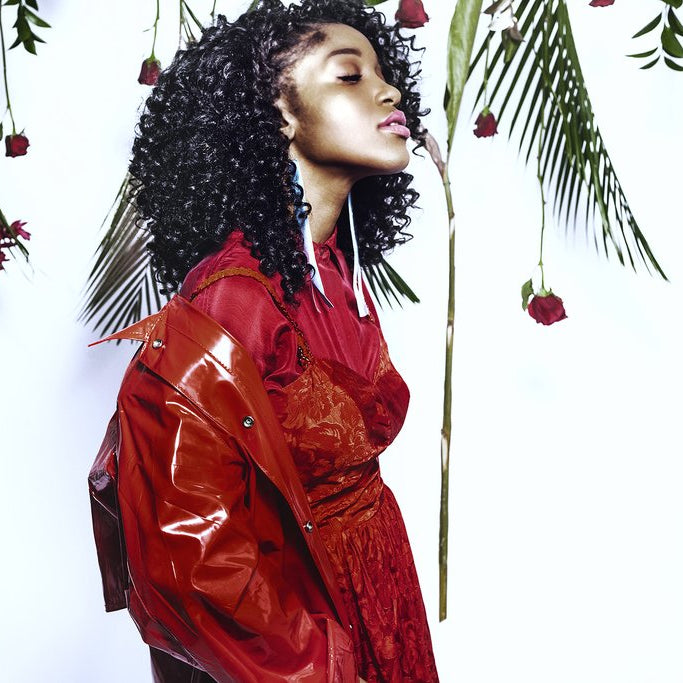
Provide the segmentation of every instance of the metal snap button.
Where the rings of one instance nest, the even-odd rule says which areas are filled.
[[[152,343],[152,347],[156,349],[161,347],[163,343],[161,339],[155,339]]]
[[[248,428],[252,427],[255,421],[253,417],[249,415],[248,415],[244,417],[242,422],[244,426]]]
[[[312,532],[314,528],[313,524],[309,519],[303,526],[304,530],[308,533],[312,533]]]

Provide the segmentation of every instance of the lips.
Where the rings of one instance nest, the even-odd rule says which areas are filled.
[[[404,113],[399,110],[395,110],[381,123],[379,124],[379,128],[383,130],[400,135],[402,137],[409,138],[411,134],[409,129],[406,126],[406,118]]]

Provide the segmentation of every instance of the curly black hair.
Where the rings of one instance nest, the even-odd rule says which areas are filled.
[[[286,7],[278,0],[261,0],[258,6],[230,23],[220,14],[215,25],[205,28],[200,41],[177,52],[170,66],[161,72],[137,125],[129,169],[138,225],[151,233],[148,247],[156,279],[164,286],[163,293],[176,291],[190,268],[209,253],[219,249],[230,232],[241,228],[261,271],[268,277],[279,271],[285,300],[297,304],[294,294],[304,286],[307,274],[313,271],[305,255],[296,213],[311,211],[300,185],[293,185],[294,165],[288,157],[289,140],[280,130],[284,122],[274,101],[290,87],[286,70],[315,40],[316,29],[327,23],[345,23],[365,35],[376,52],[386,81],[401,91],[401,105],[417,149],[425,145],[426,132],[420,121],[420,98],[415,86],[420,64],[409,59],[415,38],[400,35],[398,25],[388,26],[382,13],[364,5],[363,0],[308,0]],[[363,178],[353,186],[354,213],[361,265],[378,264],[384,252],[414,237],[405,231],[411,220],[407,213],[420,195],[408,186],[414,177],[404,172]],[[350,259],[348,237],[340,229],[337,242]],[[345,209],[339,223],[348,225]]]

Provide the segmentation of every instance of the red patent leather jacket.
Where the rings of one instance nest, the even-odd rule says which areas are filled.
[[[295,682],[356,683],[358,677],[345,612],[325,549],[314,522],[292,458],[257,369],[247,352],[227,331],[181,296],[175,296],[160,312],[104,339],[135,339],[143,342],[124,375],[115,412],[89,477],[94,529],[107,611],[127,607],[146,644],[173,655],[167,662],[207,673],[219,683],[272,683]],[[158,683],[179,679],[179,673],[154,671]]]

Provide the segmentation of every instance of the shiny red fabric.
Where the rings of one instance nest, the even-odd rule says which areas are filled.
[[[371,297],[364,289],[371,316],[359,318],[348,264],[337,242],[337,229],[324,244],[313,244],[326,296],[334,303],[330,308],[308,281],[298,307],[285,305],[275,278],[264,278],[240,231],[231,234],[221,250],[205,259],[187,275],[182,292],[188,294],[211,273],[233,274],[216,281],[197,295],[193,302],[239,339],[256,363],[297,468],[316,523],[328,551],[349,619],[360,675],[369,682],[427,682],[438,681],[427,620],[407,534],[394,496],[381,479],[377,457],[393,441],[404,421],[409,401],[409,389],[391,362]],[[301,341],[292,323],[283,314],[282,305],[302,334],[307,345],[308,360],[302,364],[296,351]],[[266,287],[273,288],[278,305]]]
[[[108,338],[134,338],[144,342],[129,366],[119,392],[116,411],[89,476],[94,528],[108,611],[127,606],[145,642],[153,648],[153,675],[158,683],[203,682],[213,679],[219,683],[346,683],[358,680],[353,647],[347,631],[349,622],[329,558],[281,430],[257,370],[244,348],[212,319],[178,295],[158,313]]]

